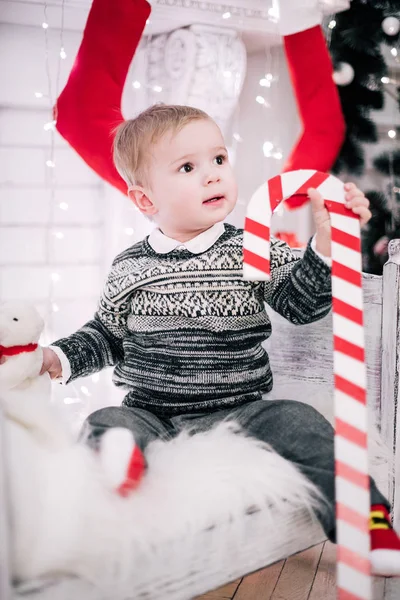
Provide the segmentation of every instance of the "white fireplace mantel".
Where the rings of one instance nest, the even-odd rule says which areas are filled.
[[[276,7],[276,0],[150,0],[152,11],[150,18],[145,30],[145,35],[154,35],[194,24],[210,25],[233,28],[240,31],[247,48],[250,53],[268,46],[279,44],[281,40],[277,30]],[[45,2],[41,0],[0,0],[0,21],[6,23],[30,26],[36,26],[44,20],[44,8]],[[64,28],[73,31],[82,31],[84,27],[91,4],[91,0],[64,0]],[[50,27],[59,29],[61,21],[61,12],[62,0],[47,0],[47,20]]]

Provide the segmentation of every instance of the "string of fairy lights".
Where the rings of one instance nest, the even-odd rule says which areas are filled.
[[[48,14],[49,3],[45,1],[43,5],[43,19],[41,26],[44,33],[44,46],[45,50],[44,67],[46,78],[46,91],[34,90],[34,97],[47,100],[50,119],[44,123],[43,127],[50,137],[45,162],[47,168],[46,179],[46,187],[49,191],[50,203],[46,228],[46,263],[49,273],[49,284],[46,305],[44,340],[45,346],[54,340],[53,315],[61,310],[57,301],[57,284],[61,279],[61,275],[56,268],[53,256],[53,240],[63,240],[65,236],[64,231],[56,225],[56,210],[66,211],[70,208],[68,202],[63,201],[57,202],[56,194],[57,186],[56,149],[55,138],[56,134],[57,110],[56,101],[60,91],[61,64],[67,57],[64,39],[65,29],[64,25],[65,11],[65,0],[61,0],[60,11],[60,22],[56,29],[58,33],[58,53],[55,80],[53,84],[51,64],[52,55],[49,32],[50,28]],[[90,398],[91,393],[87,385],[79,385],[79,393],[75,384],[71,384],[68,388],[68,395],[63,391],[63,401],[65,405],[82,404],[80,394]],[[92,383],[97,383],[100,379],[100,374],[95,374],[91,376]],[[81,422],[86,414],[76,415]]]
[[[56,173],[55,168],[56,164],[55,159],[55,137],[56,111],[53,118],[44,124],[44,128],[49,134],[50,139],[49,144],[49,151],[46,160],[46,165],[48,169],[46,180],[50,193],[50,198],[49,215],[47,223],[46,240],[46,262],[50,269],[49,291],[47,301],[46,327],[45,334],[47,338],[50,338],[53,330],[52,315],[54,312],[58,312],[59,308],[55,300],[56,293],[55,288],[56,283],[60,280],[60,274],[52,269],[53,262],[52,257],[52,237],[54,236],[58,239],[63,239],[64,235],[62,231],[55,231]],[[46,97],[48,101],[50,114],[52,113],[55,102],[59,92],[59,83],[61,67],[61,60],[66,58],[63,39],[64,31],[64,0],[62,0],[61,7],[61,21],[59,31],[60,50],[57,63],[56,85],[54,91],[51,73],[50,56],[49,24],[48,19],[48,4],[46,0],[44,3],[42,28],[44,32],[45,48],[45,68],[47,83],[47,90]],[[45,95],[41,92],[35,92],[35,96],[39,98]],[[65,203],[64,211],[68,209],[67,203]]]

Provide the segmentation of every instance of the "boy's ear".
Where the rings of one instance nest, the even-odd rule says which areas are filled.
[[[143,187],[139,186],[132,186],[128,191],[128,195],[140,212],[150,217],[155,215],[158,211],[157,207],[155,206]]]

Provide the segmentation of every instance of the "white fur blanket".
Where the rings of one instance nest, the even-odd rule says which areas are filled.
[[[7,406],[6,433],[11,502],[12,542],[12,568],[14,577],[22,581],[62,574],[77,576],[93,584],[115,600],[126,596],[142,578],[149,580],[178,562],[184,565],[188,574],[194,568],[199,547],[199,536],[211,536],[216,529],[221,531],[219,551],[223,555],[233,551],[239,552],[246,532],[246,515],[262,510],[264,523],[271,532],[280,530],[280,516],[285,519],[304,509],[312,516],[312,509],[318,501],[315,489],[295,468],[264,444],[239,434],[234,425],[226,423],[209,432],[190,436],[183,434],[169,442],[154,442],[147,451],[148,471],[139,488],[128,498],[121,498],[106,486],[98,457],[91,449],[72,441],[45,402],[28,403],[22,398]],[[230,548],[227,548],[223,530],[229,528]],[[166,545],[170,548],[167,566],[165,554]]]

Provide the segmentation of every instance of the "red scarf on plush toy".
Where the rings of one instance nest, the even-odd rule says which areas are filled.
[[[0,359],[6,356],[12,356],[17,355],[24,352],[32,352],[36,350],[38,346],[37,342],[26,345],[22,345],[12,346],[8,347],[0,345]]]
[[[127,187],[113,165],[111,132],[123,119],[121,108],[121,98],[127,73],[151,10],[146,0],[94,0],[88,18],[80,48],[66,86],[58,99],[55,111],[58,131],[95,172],[126,195]],[[289,171],[308,168],[326,172],[332,167],[340,150],[344,137],[345,128],[338,93],[332,78],[332,65],[321,28],[315,27],[283,37],[288,65],[302,123],[303,130],[286,163],[283,171]],[[309,200],[304,196],[294,196],[287,203],[290,208],[296,208]]]

